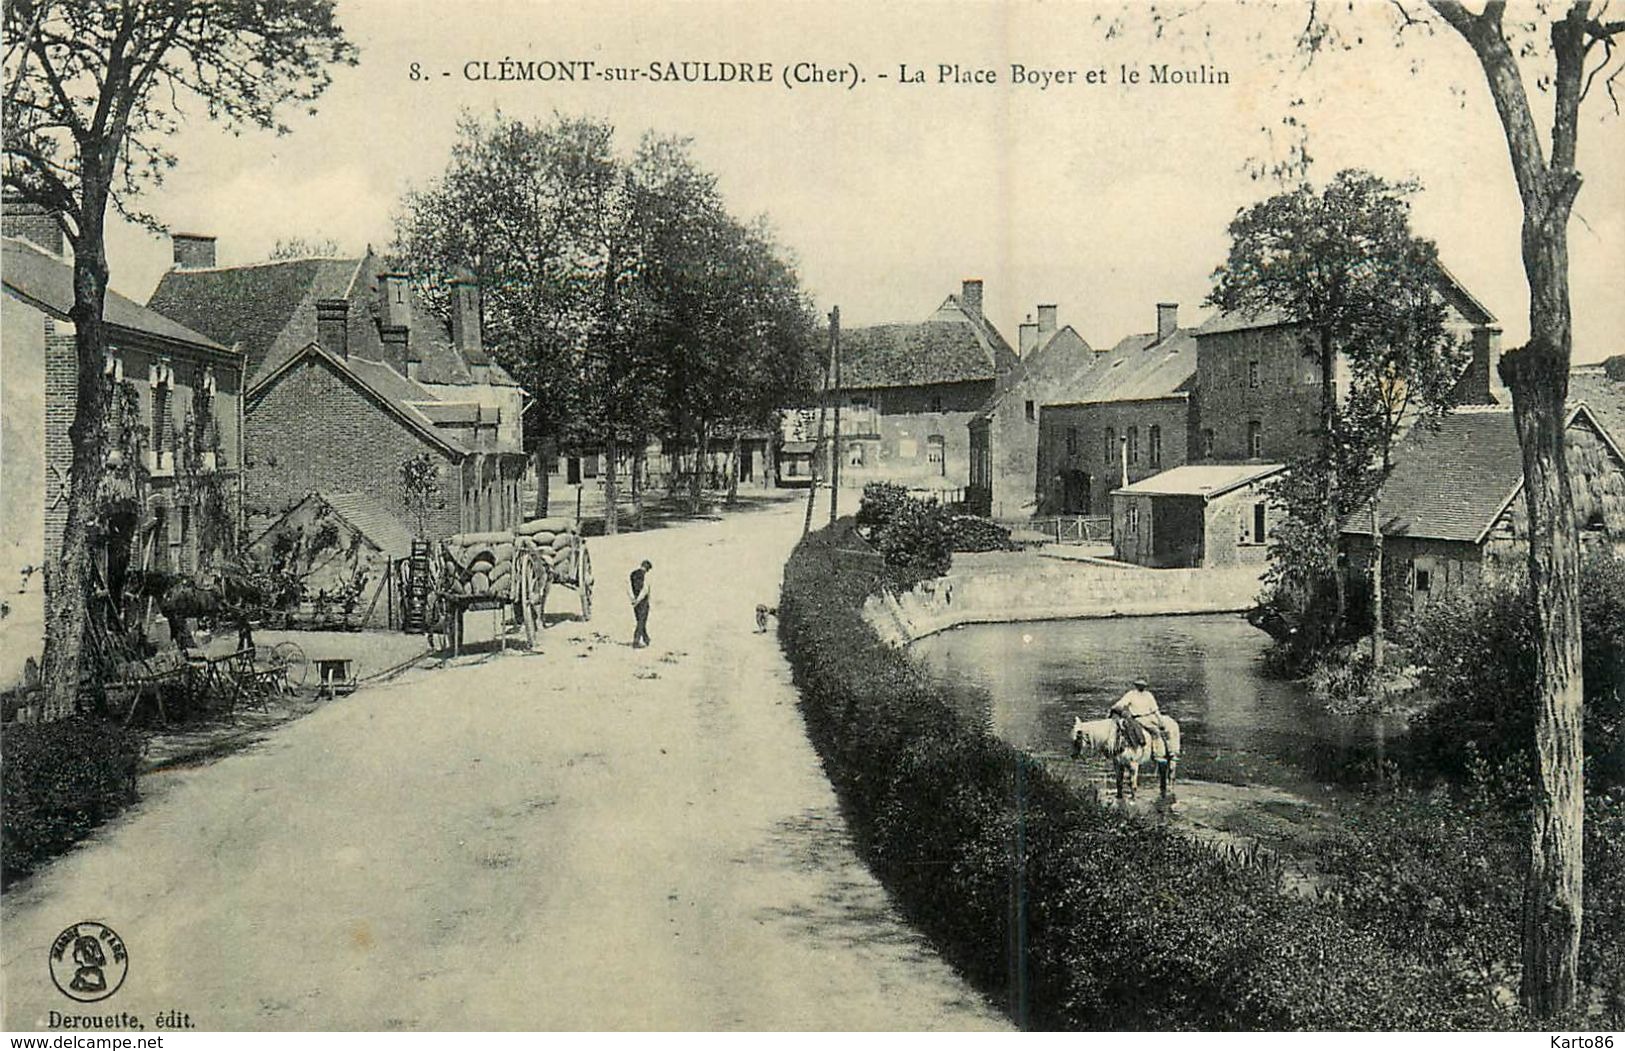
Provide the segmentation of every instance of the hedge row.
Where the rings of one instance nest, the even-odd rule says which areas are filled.
[[[1034,1028],[1129,1029],[1408,1029],[1487,1028],[1509,1023],[1463,980],[1352,927],[1327,908],[1281,888],[1278,873],[1219,854],[1166,828],[1084,798],[1011,747],[959,721],[944,688],[880,641],[860,616],[863,601],[880,582],[876,559],[856,556],[865,546],[847,519],[802,541],[786,566],[779,630],[800,690],[803,715],[867,860],[908,917],[969,980],[1004,1002],[1017,1023]]]
[[[0,883],[8,884],[32,870],[41,861],[59,854],[137,799],[136,780],[142,746],[140,735],[120,725],[82,717],[44,724],[6,724],[0,731],[0,779],[4,810],[0,824]]]

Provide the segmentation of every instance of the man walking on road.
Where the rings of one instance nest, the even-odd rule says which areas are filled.
[[[629,580],[629,594],[636,621],[632,648],[642,648],[648,646],[650,642],[647,630],[647,623],[650,606],[650,587],[648,574],[652,571],[652,563],[645,559],[638,568],[632,571]]]

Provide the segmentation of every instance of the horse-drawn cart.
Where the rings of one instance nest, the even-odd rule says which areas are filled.
[[[573,520],[559,518],[530,521],[512,532],[455,534],[437,545],[433,567],[428,623],[443,631],[454,655],[458,654],[464,637],[464,615],[471,610],[490,610],[500,619],[496,630],[504,645],[508,612],[524,629],[527,645],[533,646],[543,625],[547,596],[554,583],[574,588],[579,593],[583,619],[590,619],[592,582],[590,556]]]

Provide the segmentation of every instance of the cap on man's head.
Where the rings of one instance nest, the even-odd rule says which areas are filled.
[[[1144,688],[1148,686],[1148,680],[1143,677],[1138,677],[1133,681],[1133,685],[1138,688]]]
[[[652,564],[649,560],[645,560],[641,563],[641,567],[645,570],[649,570],[652,569]]]

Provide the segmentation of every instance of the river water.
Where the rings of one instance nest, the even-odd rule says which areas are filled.
[[[1291,789],[1368,777],[1398,734],[1393,719],[1332,716],[1319,707],[1299,683],[1268,678],[1261,661],[1269,638],[1237,615],[1116,618],[965,626],[919,640],[909,649],[928,672],[944,680],[984,687],[991,705],[962,713],[1018,748],[1041,754],[1067,753],[1073,717],[1100,718],[1137,676],[1144,675],[1164,711],[1179,720],[1183,735],[1183,775],[1235,783],[1263,783]]]

